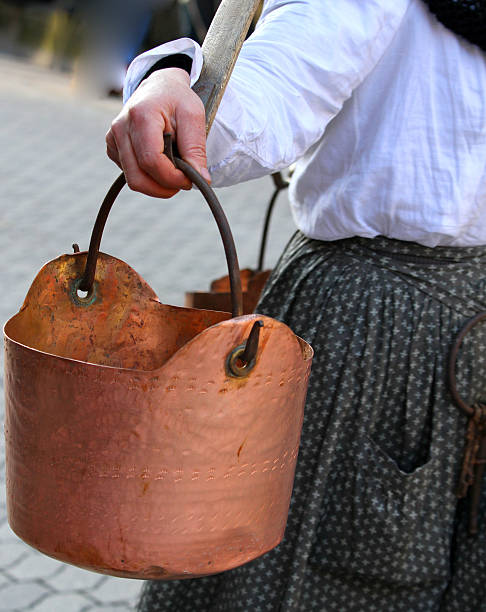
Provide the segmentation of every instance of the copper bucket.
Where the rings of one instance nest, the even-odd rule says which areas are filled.
[[[145,281],[123,261],[98,251],[103,227],[110,207],[125,181],[121,175],[103,202],[88,251],[62,255],[40,269],[19,312],[5,324],[7,496],[8,523],[21,539],[49,556],[94,571],[118,576],[146,579],[188,578],[220,572],[246,563],[278,545],[284,533],[298,449],[312,348],[282,323],[262,315],[239,316],[242,308],[238,285],[238,266],[229,229],[209,190],[182,160],[174,161],[200,187],[212,207],[224,239],[232,282],[233,314],[163,305]]]
[[[249,314],[254,312],[264,287],[271,273],[271,269],[264,269],[264,261],[269,225],[275,203],[279,194],[289,186],[289,180],[279,172],[271,174],[275,188],[268,205],[265,215],[262,235],[259,250],[257,269],[245,268],[240,270],[240,274],[243,296],[243,314]],[[211,282],[209,292],[202,291],[186,292],[185,297],[185,307],[219,310],[230,310],[231,304],[230,277],[226,275]]]

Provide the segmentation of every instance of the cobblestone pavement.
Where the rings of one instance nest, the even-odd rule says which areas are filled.
[[[82,98],[72,91],[68,76],[37,68],[27,63],[0,54],[1,89],[0,106],[0,228],[1,264],[0,321],[4,322],[18,310],[35,275],[43,263],[64,252],[71,252],[71,244],[78,241],[82,250],[87,248],[91,227],[98,207],[108,187],[117,175],[117,169],[104,155],[104,133],[120,107],[119,101]],[[103,250],[128,262],[152,285],[164,302],[181,305],[185,290],[205,289],[210,279],[225,273],[223,250],[206,206],[196,191],[182,193],[170,201],[160,201],[127,191],[119,199],[109,219],[103,240]],[[106,577],[57,562],[35,551],[18,539],[7,524],[4,479],[4,443],[1,436],[0,551],[0,611],[18,612],[28,610],[39,612],[119,612],[132,610],[141,585],[139,581]],[[271,179],[266,178],[218,191],[235,235],[241,266],[254,266],[265,206],[272,189]],[[294,229],[284,194],[275,212],[268,253],[268,264],[272,265]]]

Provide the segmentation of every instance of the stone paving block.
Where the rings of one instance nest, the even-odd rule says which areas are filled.
[[[0,546],[2,546],[5,541],[18,541],[17,537],[10,527],[5,516],[4,519],[0,524]]]
[[[21,560],[8,570],[8,574],[18,580],[25,579],[26,576],[33,580],[40,579],[47,579],[63,572],[66,566],[62,563],[43,554],[37,551],[31,550],[29,555]]]
[[[10,579],[6,574],[7,573],[2,572],[1,574],[0,572],[0,591],[1,593],[1,589],[8,584],[11,584],[11,580]]]
[[[17,539],[17,537],[13,531],[11,530],[6,517],[4,517],[0,524],[0,546],[6,541],[11,541]]]
[[[50,594],[50,590],[45,586],[37,582],[23,581],[22,583],[12,584],[5,587],[0,590],[0,612],[11,612],[16,609],[21,610],[29,609],[45,596]],[[70,608],[64,608],[65,612]]]
[[[0,570],[10,567],[14,564],[19,562],[19,561],[30,553],[29,547],[18,539],[14,541],[7,542],[0,544]]]
[[[84,609],[82,612],[133,612],[135,609],[135,602],[132,606],[132,604],[124,603],[126,604],[114,605],[110,605],[104,606],[96,605],[92,607]]]
[[[93,588],[96,588],[105,581],[110,579],[103,575],[66,564],[64,566],[64,570],[61,575],[56,575],[53,579],[49,580],[49,584],[57,591],[79,591],[83,590],[90,593]]]
[[[86,607],[93,604],[88,598],[81,594],[77,593],[70,594],[54,594],[50,595],[44,599],[33,608],[37,612],[80,612],[86,609]]]
[[[142,581],[136,580],[111,577],[95,589],[90,590],[90,595],[96,600],[102,603],[119,603],[126,599],[136,598],[138,595],[142,586]]]

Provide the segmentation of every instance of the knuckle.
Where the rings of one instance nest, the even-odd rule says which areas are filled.
[[[206,146],[204,142],[194,141],[194,140],[187,144],[185,151],[186,154],[193,158],[196,158],[200,160],[206,160]]]
[[[108,151],[107,154],[110,160],[116,164],[121,170],[122,168],[121,164],[120,162],[118,156],[114,155],[112,152]]]
[[[106,135],[105,140],[107,147],[114,148],[116,145],[114,136],[111,130],[109,131],[108,131]]]
[[[201,108],[197,105],[189,105],[185,110],[186,118],[192,122],[197,123],[204,123],[205,116],[204,107]]]
[[[116,157],[113,151],[113,149],[109,146],[107,146],[106,149],[106,153],[109,158],[113,161],[116,161],[115,157]]]
[[[201,99],[195,94],[193,96],[181,100],[179,104],[180,111],[183,113],[185,120],[204,121],[205,116],[205,112],[204,105]]]
[[[143,187],[139,179],[138,179],[132,175],[126,175],[126,181],[128,186],[132,191],[141,192],[143,191]]]
[[[189,156],[194,159],[203,164],[204,165],[206,165],[206,154],[205,150],[201,147],[197,146],[193,146],[189,151]]]
[[[204,114],[205,111],[204,104],[201,98],[192,90],[191,91],[192,95],[191,95],[190,99],[194,108],[198,109],[198,111]]]
[[[206,148],[205,143],[199,142],[194,142],[192,146],[192,152],[200,157],[206,157]]]
[[[135,125],[139,125],[144,122],[146,115],[146,110],[142,105],[138,104],[139,105],[135,105],[128,109],[128,118],[130,122]]]
[[[137,160],[140,168],[143,170],[152,170],[157,168],[160,160],[160,156],[156,152],[148,150],[140,152],[137,156]]]
[[[204,104],[200,98],[196,96],[195,105],[195,112],[197,117],[204,123],[205,123],[206,114]]]
[[[123,125],[123,121],[119,118],[117,118],[112,122],[111,127],[106,136],[107,142],[110,137],[116,140],[116,139],[121,133],[124,130]]]

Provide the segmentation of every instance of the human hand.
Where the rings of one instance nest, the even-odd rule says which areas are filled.
[[[198,96],[191,90],[189,75],[181,68],[166,68],[155,72],[142,82],[113,122],[106,136],[107,154],[124,172],[128,185],[131,189],[154,197],[167,198],[171,197],[181,189],[191,189],[191,183],[181,171],[176,169],[164,152],[163,133],[174,133],[180,156],[202,174],[204,178],[210,182],[210,176],[207,170],[206,153],[205,113],[203,104]]]

